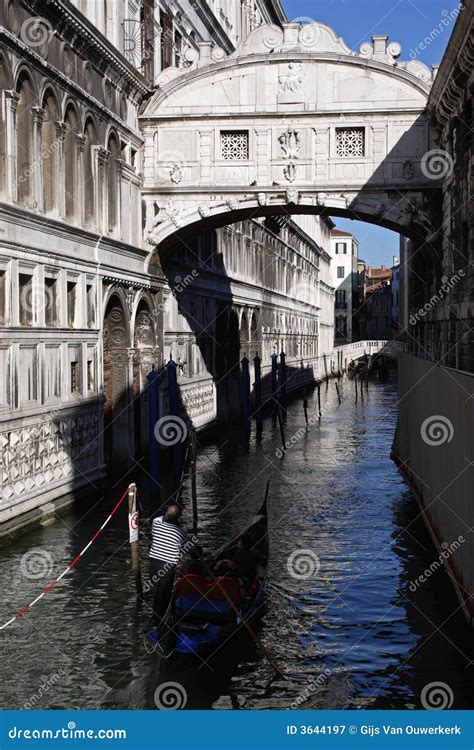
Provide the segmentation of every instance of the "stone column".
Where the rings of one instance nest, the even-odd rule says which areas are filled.
[[[42,173],[43,175],[41,150],[42,148],[42,127],[45,111],[39,107],[32,107],[33,119],[33,159],[32,163],[33,175],[33,208],[37,208],[42,211],[44,210],[43,191],[43,184]]]
[[[100,234],[109,234],[108,217],[108,204],[107,177],[107,164],[110,157],[110,152],[100,146],[93,146],[94,160],[94,182],[96,187],[95,194],[95,208],[96,222],[95,229]]]
[[[78,223],[81,227],[85,226],[84,195],[84,154],[86,138],[83,134],[78,134],[76,137],[78,145],[77,160],[77,182],[76,189],[77,193],[76,197],[77,205],[77,219]]]
[[[60,218],[64,219],[66,215],[65,178],[64,157],[64,144],[66,125],[65,121],[56,121],[56,135],[59,145],[57,152],[57,159],[56,163],[57,167],[58,197],[57,210]]]
[[[18,198],[17,193],[17,178],[16,151],[16,130],[17,108],[19,96],[15,91],[4,91],[6,114],[6,127],[7,131],[6,136],[6,163],[5,167],[6,175],[6,189],[7,193],[6,197],[8,201],[16,202]]]

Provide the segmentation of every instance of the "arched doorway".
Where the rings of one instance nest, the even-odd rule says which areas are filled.
[[[149,441],[148,406],[147,376],[155,362],[155,336],[153,322],[149,307],[145,300],[140,300],[135,318],[134,335],[133,372],[133,383],[132,387],[133,401],[134,453],[136,458],[140,457],[148,447]]]
[[[129,353],[130,349],[129,330],[122,302],[117,295],[113,295],[107,304],[103,330],[104,393],[104,448],[106,464],[113,470],[115,466],[122,466],[130,460],[132,446],[130,445],[131,439],[129,400]]]

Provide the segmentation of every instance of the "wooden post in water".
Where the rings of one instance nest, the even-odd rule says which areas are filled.
[[[257,432],[256,436],[259,441],[262,436],[263,421],[262,414],[262,395],[261,372],[261,359],[257,352],[254,358],[255,384],[255,406],[256,424]]]
[[[327,355],[325,354],[323,354],[324,367],[325,371],[325,376],[327,382],[329,376],[328,374],[327,359]]]
[[[358,401],[358,397],[357,380],[356,375],[354,375],[355,393],[355,401],[356,405]]]
[[[159,493],[160,487],[160,445],[155,434],[155,428],[160,416],[159,391],[159,381],[160,377],[153,364],[153,369],[148,373],[147,378],[149,383],[148,390],[148,410],[149,432],[150,470],[150,485],[151,495]]]
[[[168,385],[168,394],[170,417],[174,417],[176,426],[177,438],[172,444],[173,461],[175,473],[179,476],[183,468],[183,461],[182,438],[179,432],[183,423],[179,416],[179,398],[177,378],[177,368],[176,364],[171,357],[166,366]],[[172,424],[171,419],[169,424]]]
[[[131,551],[132,568],[134,575],[138,601],[140,603],[143,599],[143,588],[140,563],[138,540],[139,536],[139,524],[138,513],[136,505],[137,488],[135,483],[130,483],[128,490],[128,505],[129,535]]]
[[[193,520],[193,531],[196,533],[198,526],[198,517],[197,494],[196,484],[197,470],[197,441],[195,428],[191,432],[191,486],[192,498]]]
[[[286,354],[281,350],[280,357],[279,380],[279,400],[283,407],[286,407],[286,401],[287,393],[286,389],[287,385],[286,380],[287,380],[286,361]]]
[[[321,406],[321,386],[319,382],[317,387],[318,393],[318,416],[320,420],[322,415]]]
[[[274,416],[279,408],[277,390],[277,366],[278,354],[274,350],[271,356],[271,383],[272,405],[272,412]]]
[[[335,384],[337,392],[338,400],[340,406],[342,402],[341,401],[340,391],[338,382],[336,380]]]
[[[249,361],[245,353],[241,361],[241,365],[242,405],[242,417],[245,437],[250,434],[250,384]]]

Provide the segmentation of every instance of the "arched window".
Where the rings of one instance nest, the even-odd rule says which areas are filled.
[[[65,186],[65,207],[66,219],[71,222],[77,221],[78,193],[77,175],[78,171],[77,162],[77,147],[78,119],[73,107],[71,105],[67,110],[65,117],[64,152]]]
[[[52,93],[48,92],[45,96],[43,102],[43,107],[44,113],[42,127],[42,141],[41,145],[42,165],[42,184],[43,206],[45,213],[50,214],[57,213],[58,203],[58,173],[59,151],[60,142],[57,131],[58,111],[56,100]]]
[[[84,183],[84,210],[85,226],[89,229],[93,230],[96,226],[95,205],[95,197],[96,187],[95,183],[94,152],[93,147],[97,141],[95,128],[92,120],[88,120],[85,127],[84,134],[85,139],[84,144],[84,159],[83,163]]]
[[[17,197],[19,202],[28,207],[33,207],[34,196],[33,144],[33,119],[32,108],[34,104],[34,90],[29,77],[24,74],[18,79],[17,92],[19,96],[17,107],[16,130],[16,161],[17,183]]]
[[[117,160],[120,156],[120,150],[118,142],[114,135],[111,135],[109,139],[107,149],[109,152],[107,167],[107,194],[108,216],[108,229],[109,233],[114,233],[117,227],[117,222],[118,208],[117,204],[118,198],[118,185]]]
[[[7,132],[6,109],[4,104],[0,109],[0,193],[5,194],[7,193],[7,178],[8,174],[7,165]],[[0,91],[4,92],[11,87],[7,66],[4,60],[0,55]]]

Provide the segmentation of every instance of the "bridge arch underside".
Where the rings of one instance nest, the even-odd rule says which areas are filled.
[[[432,78],[431,71],[418,61],[401,62],[399,45],[387,43],[387,37],[373,37],[373,44],[363,44],[360,53],[350,50],[332,30],[321,24],[288,24],[282,29],[261,26],[231,57],[208,50],[187,69],[168,69],[162,73],[157,91],[140,117],[145,140],[143,194],[146,213],[145,238],[151,246],[165,253],[179,237],[184,240],[206,230],[251,218],[300,213],[317,213],[358,219],[386,227],[421,243],[436,245],[440,219],[440,192],[443,168],[436,160],[437,135],[426,109]]]
[[[439,266],[440,257],[437,233],[438,228],[434,220],[428,224],[417,223],[416,219],[408,224],[402,223],[398,215],[402,208],[405,214],[414,215],[416,208],[411,203],[411,198],[397,194],[385,202],[382,210],[379,203],[367,204],[363,211],[360,200],[357,204],[357,209],[340,205],[316,206],[308,204],[290,204],[276,201],[265,207],[255,205],[255,201],[250,200],[248,207],[242,207],[237,210],[231,210],[227,207],[220,213],[216,212],[211,216],[202,218],[180,227],[175,226],[167,228],[169,231],[157,245],[151,249],[148,259],[149,270],[152,271],[154,265],[163,266],[171,257],[174,251],[191,243],[203,233],[248,220],[261,218],[266,219],[278,217],[285,219],[295,215],[318,215],[334,218],[338,217],[373,224],[393,231],[412,240],[415,248],[420,250],[425,258],[429,258],[434,270]],[[439,200],[437,192],[432,193],[432,202]],[[392,200],[392,210],[387,207]]]

